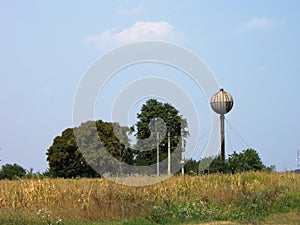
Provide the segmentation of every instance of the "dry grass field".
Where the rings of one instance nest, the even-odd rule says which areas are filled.
[[[267,217],[272,214],[285,213],[300,208],[300,176],[295,174],[277,173],[258,173],[253,172],[249,173],[231,175],[227,174],[217,174],[197,176],[175,176],[164,182],[149,186],[135,187],[118,184],[105,179],[33,179],[8,181],[10,180],[0,180],[0,224],[107,224],[140,224],[145,222],[133,222],[143,218],[151,224],[185,223],[196,221],[200,222],[219,221],[236,221],[230,224],[239,224],[248,222],[263,221],[267,218],[276,221],[276,217]],[[137,180],[146,178],[133,178]]]

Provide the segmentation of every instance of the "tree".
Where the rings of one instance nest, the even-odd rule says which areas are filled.
[[[193,159],[188,159],[190,160],[187,160],[185,165],[184,166],[184,170],[185,174],[192,175],[197,175],[199,171],[199,161],[197,161]]]
[[[272,167],[268,168],[263,164],[258,154],[255,150],[251,149],[247,149],[239,153],[234,152],[234,153],[228,156],[228,158],[224,162],[220,157],[216,157],[212,158],[211,157],[200,160],[200,172],[202,171],[205,173],[235,173],[249,171],[256,171],[260,170],[267,169],[267,171],[272,171]]]
[[[0,179],[7,179],[11,180],[17,178],[21,178],[25,176],[26,174],[26,170],[22,167],[15,163],[13,165],[11,164],[7,164],[3,165],[1,170],[0,171]]]
[[[220,157],[216,157],[214,158],[213,158],[211,162],[207,168],[207,169],[204,170],[204,173],[224,173],[228,172],[228,164],[226,160],[225,161]]]
[[[78,127],[74,128],[69,128],[63,131],[61,136],[57,136],[54,140],[52,145],[47,152],[47,160],[49,163],[49,169],[48,173],[55,177],[75,177],[79,176],[82,177],[95,177],[99,176],[99,171],[104,171],[100,169],[106,166],[107,161],[104,153],[107,151],[118,160],[122,160],[128,162],[132,160],[132,154],[124,144],[120,142],[114,131],[113,126],[119,127],[118,133],[126,133],[128,129],[121,128],[116,124],[102,121],[101,119],[97,121],[90,121],[83,123]],[[128,141],[123,134],[120,139]],[[76,134],[76,140],[74,135],[74,134]]]
[[[240,153],[238,153],[234,152],[233,154],[229,155],[228,162],[228,169],[229,169],[231,173],[243,172],[248,171],[256,171],[264,169],[266,167],[262,162],[257,152],[253,149],[247,149]]]
[[[62,177],[69,178],[67,177],[85,176],[92,177],[96,176],[96,172],[88,165],[78,149],[72,128],[67,128],[62,132],[61,136],[57,136],[53,141],[52,146],[48,150],[46,154],[47,156],[47,160],[49,164],[49,172],[52,176],[57,177]]]
[[[160,102],[155,99],[150,99],[142,106],[141,111],[137,115],[138,122],[136,123],[137,133],[136,135],[138,139],[135,149],[137,150],[135,153],[136,165],[146,166],[155,164],[157,160],[157,152],[156,148],[157,138],[157,134],[159,131],[159,157],[161,161],[167,158],[168,146],[167,141],[168,143],[167,133],[170,132],[171,152],[173,153],[176,148],[180,143],[181,139],[181,131],[185,137],[189,134],[186,130],[187,124],[186,119],[183,119],[179,112],[176,108],[169,104]],[[165,130],[165,138],[161,137],[163,132],[160,131]],[[149,140],[149,142],[145,142],[145,138]],[[157,123],[153,122],[157,120]],[[150,128],[153,132],[151,133]]]

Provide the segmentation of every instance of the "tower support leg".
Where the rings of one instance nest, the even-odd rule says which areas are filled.
[[[225,118],[224,114],[221,114],[220,116],[221,130],[220,128],[221,132],[221,158],[224,162],[225,160],[225,124],[224,122]]]

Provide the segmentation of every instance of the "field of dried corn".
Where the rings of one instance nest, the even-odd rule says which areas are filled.
[[[300,176],[295,174],[279,173],[258,173],[253,172],[233,175],[225,174],[218,174],[195,176],[174,176],[164,182],[149,186],[135,187],[118,184],[105,179],[33,179],[8,181],[10,180],[0,180],[0,224],[94,224],[99,223],[108,224],[115,220],[119,224],[140,224],[123,221],[134,221],[143,218],[151,224],[163,224],[193,221],[210,221],[219,220],[242,221],[254,220],[274,213],[287,211],[300,208]],[[148,179],[146,178],[133,178],[137,179]]]

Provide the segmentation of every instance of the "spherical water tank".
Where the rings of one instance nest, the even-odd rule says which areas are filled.
[[[231,95],[223,90],[224,89],[220,89],[220,91],[213,95],[213,96],[210,103],[213,110],[215,112],[222,115],[227,113],[232,109],[233,105],[233,99]]]

